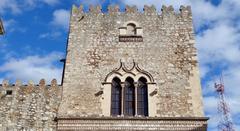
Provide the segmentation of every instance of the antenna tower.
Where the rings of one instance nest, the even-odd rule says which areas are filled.
[[[231,121],[230,112],[230,108],[229,108],[227,103],[225,99],[224,92],[224,90],[225,86],[224,88],[223,76],[221,75],[220,79],[220,83],[215,83],[215,87],[216,91],[218,94],[219,99],[218,104],[218,112],[220,116],[220,120],[218,126],[219,131],[235,131],[233,127],[233,122]]]

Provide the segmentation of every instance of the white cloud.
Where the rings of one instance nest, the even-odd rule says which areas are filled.
[[[51,39],[55,39],[61,36],[63,34],[61,32],[55,31],[56,32],[52,32],[48,33],[49,32],[41,34],[39,36],[40,39],[48,38]]]
[[[24,6],[21,7],[27,6],[26,7],[34,8],[39,5],[43,3],[49,5],[53,6],[58,4],[60,0],[23,0],[22,3]]]
[[[200,68],[200,74],[201,78],[204,78],[206,76],[210,69],[208,66],[201,65]]]
[[[29,9],[33,9],[37,7],[42,4],[46,4],[52,6],[57,5],[58,4],[60,0],[22,0],[24,1],[20,1],[22,2],[22,7],[21,5],[22,9],[24,7],[28,7],[28,9],[31,8]]]
[[[53,6],[59,3],[60,0],[0,0],[0,14],[4,14],[5,13],[10,12],[14,14],[16,14],[20,13],[24,10],[26,10],[33,9],[39,5],[41,5],[41,3],[45,3],[45,4]]]
[[[18,22],[16,20],[12,19],[7,19],[9,20],[3,20],[4,29],[7,34],[15,32],[22,33],[26,32],[28,30],[24,27],[20,26],[18,26]]]
[[[212,28],[208,29],[201,34],[196,37],[197,42],[197,46],[199,51],[200,62],[203,63],[214,63],[218,62],[223,61],[234,63],[236,63],[240,62],[239,56],[240,56],[239,41],[240,43],[240,34],[237,29],[229,25],[223,24],[217,24]],[[211,59],[207,59],[210,57],[211,55]]]
[[[37,2],[37,0],[24,0],[24,5],[29,7],[32,8],[36,6]]]
[[[4,22],[4,28],[7,29],[14,25],[15,23],[16,25],[16,21],[14,19],[10,19],[8,20],[4,20],[3,24]]]
[[[212,124],[209,124],[213,127],[216,126],[219,121],[219,119],[217,116],[219,115],[218,110],[218,103],[219,99],[217,98],[219,98],[217,92],[216,94],[215,90],[212,91],[215,93],[210,94],[212,95],[206,96],[204,98],[204,108],[206,115],[207,116],[211,118],[209,119],[213,122],[209,122]],[[212,88],[214,89],[213,85],[210,87],[208,88]],[[211,123],[215,122],[214,123],[214,124]],[[217,118],[218,120],[216,120]]]
[[[55,78],[59,81],[57,82],[61,82],[61,78],[62,68],[60,67],[56,67],[56,62],[60,62],[59,61],[63,56],[63,54],[58,52],[54,52],[45,56],[37,56],[39,55],[32,56],[28,56],[24,58],[18,59],[13,59],[15,58],[10,59],[2,65],[0,67],[0,72],[7,74],[3,77],[11,80],[18,79],[22,80],[26,82],[29,80],[32,80],[37,83],[40,79],[44,78],[45,79],[49,82],[53,79]]]
[[[228,15],[228,10],[226,10],[226,7],[221,5],[216,7],[217,6],[213,6],[210,2],[202,1],[192,1],[191,4],[193,12],[193,17],[194,25],[197,30],[202,26],[205,25],[211,25],[211,22],[216,22],[214,21],[220,20],[224,21],[224,19],[227,19]]]
[[[124,4],[125,3],[129,5],[137,5],[135,6],[139,7],[139,8],[141,11],[145,4],[146,5],[155,5],[158,10],[160,10],[163,4],[164,5],[172,5],[175,9],[179,9],[180,5],[188,5],[191,3],[187,0],[177,0],[179,1],[165,0],[160,1],[158,0],[143,0],[140,2],[139,2],[136,0],[124,0]]]
[[[81,3],[81,4],[86,5],[96,5],[100,4],[104,2],[103,0],[82,0]]]
[[[16,0],[1,0],[0,3],[0,14],[2,14],[9,11],[10,9],[11,12],[17,14],[15,13],[20,13],[21,11],[18,4]]]
[[[68,10],[60,9],[59,10],[55,10],[53,14],[53,19],[51,23],[56,26],[66,29],[68,29],[68,27],[70,19],[70,12]]]
[[[44,0],[42,1],[49,5],[54,5],[59,3],[59,0]]]

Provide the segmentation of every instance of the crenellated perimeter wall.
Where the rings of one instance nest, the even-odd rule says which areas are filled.
[[[57,114],[59,105],[61,100],[61,90],[62,90],[61,86],[57,85],[57,82],[54,78],[51,82],[51,85],[46,85],[44,79],[41,79],[38,85],[34,85],[34,83],[30,81],[27,85],[23,85],[19,80],[14,85],[10,85],[5,79],[0,86],[0,131],[31,130],[38,131],[36,130],[47,131],[56,130],[56,123],[54,120]]]

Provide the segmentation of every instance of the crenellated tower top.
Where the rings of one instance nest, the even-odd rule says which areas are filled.
[[[104,12],[103,13],[102,8],[100,5],[96,6],[89,6],[89,10],[85,12],[82,4],[78,7],[75,5],[73,5],[72,10],[72,15],[75,16],[79,14],[93,14],[98,15],[103,14],[107,15],[107,14],[111,15],[118,14],[135,14],[152,15],[168,15],[172,14],[175,15],[179,15],[183,17],[190,17],[192,16],[191,7],[189,6],[185,6],[181,5],[179,9],[180,12],[175,11],[173,7],[174,6],[167,6],[163,5],[161,9],[161,12],[158,12],[155,6],[153,4],[152,6],[144,5],[143,11],[139,11],[137,7],[138,6],[132,6],[126,5],[125,7],[125,11],[123,12],[121,12],[119,7],[118,5],[112,6],[108,6],[107,11],[108,12]]]

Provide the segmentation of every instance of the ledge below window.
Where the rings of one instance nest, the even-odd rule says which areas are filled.
[[[119,42],[143,42],[143,37],[142,36],[134,35],[120,35],[119,38]]]
[[[156,117],[152,118],[152,117],[148,118],[136,117],[129,118],[121,117],[99,117],[93,118],[95,117],[74,118],[70,117],[72,118],[56,118],[57,124],[57,130],[60,131],[72,130],[85,131],[97,131],[95,130],[104,131],[131,131],[135,130],[140,131],[189,131],[207,131],[207,122],[208,118],[204,117]]]

